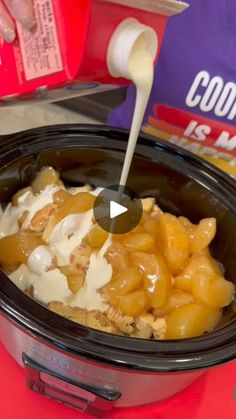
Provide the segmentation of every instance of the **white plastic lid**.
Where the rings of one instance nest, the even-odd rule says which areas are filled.
[[[133,48],[136,42],[140,37],[144,38],[146,42],[147,48],[153,58],[153,62],[156,57],[158,49],[158,37],[156,33],[152,28],[141,23],[137,19],[131,18],[127,18],[119,24],[113,33],[112,37],[109,44],[107,54],[107,61],[108,69],[110,73],[113,77],[123,77],[129,79],[128,65],[130,56]]]

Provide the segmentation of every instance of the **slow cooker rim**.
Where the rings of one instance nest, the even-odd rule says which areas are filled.
[[[205,339],[209,341],[217,331],[205,335],[200,337],[178,341],[163,341],[139,340],[141,345],[135,345],[136,348],[142,345],[138,352],[125,347],[128,341],[132,341],[137,344],[137,338],[121,337],[79,325],[52,312],[48,317],[49,310],[26,295],[24,296],[42,309],[47,312],[47,318],[53,321],[57,319],[65,330],[69,331],[67,336],[58,329],[52,324],[40,322],[38,318],[33,318],[26,312],[18,308],[12,304],[8,305],[1,291],[0,292],[0,312],[18,327],[27,333],[27,334],[45,342],[49,345],[72,355],[103,364],[107,366],[137,371],[150,372],[175,372],[204,369],[233,360],[236,356],[235,343],[224,341],[224,345],[214,346],[208,350],[203,351],[195,349],[194,351],[184,352],[183,348],[188,343],[192,345],[201,343]],[[172,355],[162,349],[165,344],[165,347],[176,345],[180,345],[178,353],[173,351]],[[160,351],[147,351],[147,347],[151,344],[160,347]],[[235,329],[236,320],[229,325],[230,329]],[[72,332],[76,330],[76,336],[74,337]],[[16,288],[17,293],[24,294]]]
[[[38,139],[38,136],[49,135],[53,136],[58,135],[68,134],[72,137],[75,135],[91,135],[97,138],[97,137],[106,138],[114,140],[120,140],[121,135],[123,138],[123,142],[128,139],[129,131],[121,128],[112,127],[102,124],[87,124],[71,123],[69,124],[63,124],[49,125],[28,129],[11,134],[0,135],[1,142],[0,145],[0,151],[4,147],[10,148],[14,145],[31,142],[33,140]],[[209,170],[215,175],[231,184],[231,186],[235,188],[235,180],[225,172],[222,171],[214,165],[206,160],[203,159],[190,151],[170,142],[161,140],[146,133],[141,133],[138,140],[137,147],[141,142],[145,145],[152,145],[154,148],[156,144],[162,149],[173,151],[178,154],[187,156],[191,161],[199,163]],[[40,142],[46,138],[41,138]]]
[[[95,140],[93,144],[85,143],[89,148],[106,149],[106,144],[98,147],[97,144],[98,139],[104,139],[113,145],[112,150],[124,151],[119,148],[118,143],[126,144],[128,139],[129,134],[128,130],[117,128],[111,128],[105,125],[87,124],[63,124],[59,125],[51,125],[27,130],[11,134],[0,136],[1,141],[0,148],[0,165],[3,152],[7,157],[12,159],[9,165],[18,160],[28,151],[28,155],[35,153],[33,152],[30,153],[26,146],[29,144],[40,147],[36,152],[58,148],[49,146],[48,141],[52,141],[61,136],[60,140],[65,140],[68,135],[72,138],[86,136],[86,140]],[[135,154],[142,156],[143,149],[151,147],[158,150],[167,152],[168,156],[175,154],[180,159],[187,161],[196,168],[203,165],[205,172],[209,170],[208,178],[212,180],[219,187],[223,183],[221,190],[224,191],[225,184],[235,193],[235,180],[226,173],[220,170],[212,164],[189,151],[169,142],[157,139],[150,135],[142,133],[139,138],[137,145]],[[17,154],[12,150],[13,146],[19,146]],[[76,145],[66,143],[68,148],[72,148]],[[4,164],[4,169],[8,167],[8,164]],[[231,198],[236,202],[236,196]],[[152,154],[147,157],[152,159]]]
[[[33,137],[37,138],[33,142],[35,146],[35,141],[40,140],[40,146],[43,146],[42,138],[38,139],[37,137],[43,135],[47,137],[49,133],[50,141],[52,140],[51,136],[57,136],[57,133],[68,136],[68,131],[72,136],[85,135],[94,136],[94,144],[98,142],[98,138],[106,138],[106,143],[112,136],[112,143],[115,139],[121,141],[121,136],[123,145],[125,144],[128,134],[126,130],[115,130],[102,126],[93,126],[73,124],[73,125],[52,126],[48,127],[38,128],[9,136],[6,142],[3,143],[3,150],[5,145],[5,155],[8,155],[9,145],[16,145],[18,143],[22,144],[22,138],[26,138],[26,142],[30,142]],[[143,150],[143,147],[156,148],[158,147],[162,150],[167,150],[173,154],[178,154],[182,158],[188,159],[198,165],[200,164],[213,175],[225,183],[226,182],[230,189],[234,187],[234,184],[231,178],[220,171],[210,164],[205,162],[194,155],[181,149],[178,147],[168,143],[163,144],[160,140],[155,140],[151,137],[146,135],[142,135],[138,147],[139,150]],[[199,361],[200,356],[196,361],[196,355],[193,353],[192,361],[193,369],[209,367],[209,366],[219,362],[223,362],[223,359],[217,360],[215,355],[214,359],[206,361],[208,363],[205,365],[202,357]],[[96,337],[98,342],[100,337],[106,337],[110,342],[110,337],[114,343],[113,337],[116,341],[122,343],[122,339],[126,340],[123,342],[127,344],[127,340],[133,340],[130,338],[123,338],[118,336],[114,336],[90,329],[89,333]],[[223,347],[229,351],[228,355],[228,360],[232,359],[236,356],[236,351],[233,347],[233,342],[226,339],[218,349],[222,349]],[[176,365],[170,367],[171,363],[171,359],[169,357],[167,364],[168,371],[179,371],[189,369],[190,363],[186,364],[180,362]],[[198,342],[198,343],[203,342],[207,337],[184,340],[178,343],[182,348],[181,352],[187,353],[189,352],[184,351],[184,346],[189,347],[189,343]],[[154,371],[163,371],[164,364],[157,366],[157,357],[155,353],[155,365],[149,366],[144,366],[144,371],[150,368]],[[2,309],[5,304],[5,311],[10,316],[9,310],[11,305],[7,300],[5,295],[1,291]],[[32,329],[29,323],[27,326],[27,313],[25,319],[26,323],[24,326],[26,326],[35,333],[35,329],[37,329],[37,318],[34,320],[36,321]],[[234,331],[232,326],[235,322],[225,327],[224,330],[230,333]],[[137,362],[132,368],[143,368],[142,363],[137,366]],[[208,334],[211,338],[217,335],[217,329],[214,333]],[[19,293],[23,295],[27,298],[22,292],[17,289],[16,288],[15,293]],[[14,309],[18,316],[22,315],[19,310]],[[163,352],[164,343],[168,341],[162,341],[162,349],[159,353]],[[93,144],[93,148],[101,149],[102,147],[96,144],[96,148]],[[117,148],[118,142],[113,143],[113,148]],[[79,327],[83,332],[89,328]],[[231,335],[231,337],[235,342],[236,335],[235,331],[233,338]],[[113,352],[117,352],[117,347],[114,345]],[[17,322],[17,316],[14,316],[12,312],[11,314]],[[151,341],[145,341],[145,345],[150,344]],[[136,349],[140,342],[138,343],[136,338]],[[68,319],[64,319],[62,320],[71,323]],[[55,343],[55,339],[52,337],[52,343]],[[142,348],[141,352],[147,354]],[[216,356],[217,348],[214,348]],[[48,147],[51,149],[56,148],[55,147]],[[12,159],[8,164],[12,164]],[[18,154],[17,159],[21,158]],[[152,342],[157,345],[158,342]],[[44,306],[43,309],[48,311]],[[68,346],[66,350],[70,350]],[[53,313],[54,316],[59,317]],[[66,348],[66,342],[64,342],[65,346]],[[130,364],[129,368],[133,366]],[[7,279],[8,283],[11,282]],[[10,284],[15,287],[14,284]],[[94,346],[94,340],[92,344]],[[176,355],[174,359],[176,361]],[[163,364],[163,359],[161,361]]]

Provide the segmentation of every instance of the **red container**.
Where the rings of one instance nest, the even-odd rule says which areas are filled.
[[[125,19],[131,17],[135,18],[142,23],[151,27],[156,31],[158,37],[159,51],[161,46],[168,16],[179,12],[186,8],[188,4],[174,0],[161,0],[157,2],[149,1],[145,2],[145,6],[148,10],[144,10],[143,1],[119,1],[136,7],[128,7],[113,1],[93,0],[34,0],[34,4],[37,26],[33,34],[17,26],[18,37],[12,46],[2,42],[0,46],[0,55],[1,59],[0,72],[1,83],[0,88],[0,100],[1,104],[7,104],[23,99],[37,98],[41,100],[59,100],[96,91],[104,91],[120,85],[127,84],[127,81],[114,78],[109,75],[106,58],[108,45],[112,35],[117,26]]]

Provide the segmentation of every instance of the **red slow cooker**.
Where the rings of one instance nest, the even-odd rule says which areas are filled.
[[[2,341],[9,352],[25,370],[28,384],[31,389],[66,403],[96,417],[103,415],[114,406],[124,407],[150,403],[167,398],[186,387],[210,367],[235,359],[236,351],[236,321],[234,312],[226,310],[223,323],[217,330],[200,337],[178,341],[150,341],[111,335],[78,325],[53,313],[23,293],[1,272],[0,291],[0,329]],[[227,280],[236,281],[236,207],[235,182],[214,167],[189,153],[170,144],[152,140],[149,136],[142,136],[136,149],[128,184],[141,197],[153,195],[162,209],[188,217],[194,222],[204,217],[215,216],[218,224],[217,234],[211,249],[215,257],[224,264]],[[65,125],[38,129],[9,136],[2,140],[0,150],[0,180],[1,204],[6,203],[15,192],[29,183],[41,166],[52,165],[61,173],[62,180],[69,185],[80,185],[86,183],[102,187],[117,183],[121,169],[128,137],[128,132],[97,126]]]

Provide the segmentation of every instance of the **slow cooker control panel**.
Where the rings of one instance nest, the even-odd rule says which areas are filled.
[[[61,376],[54,372],[47,369],[31,359],[25,352],[23,355],[23,361],[25,369],[27,386],[34,391],[54,399],[88,414],[99,418],[112,409],[115,403],[122,395],[118,392],[95,388],[73,381]]]

